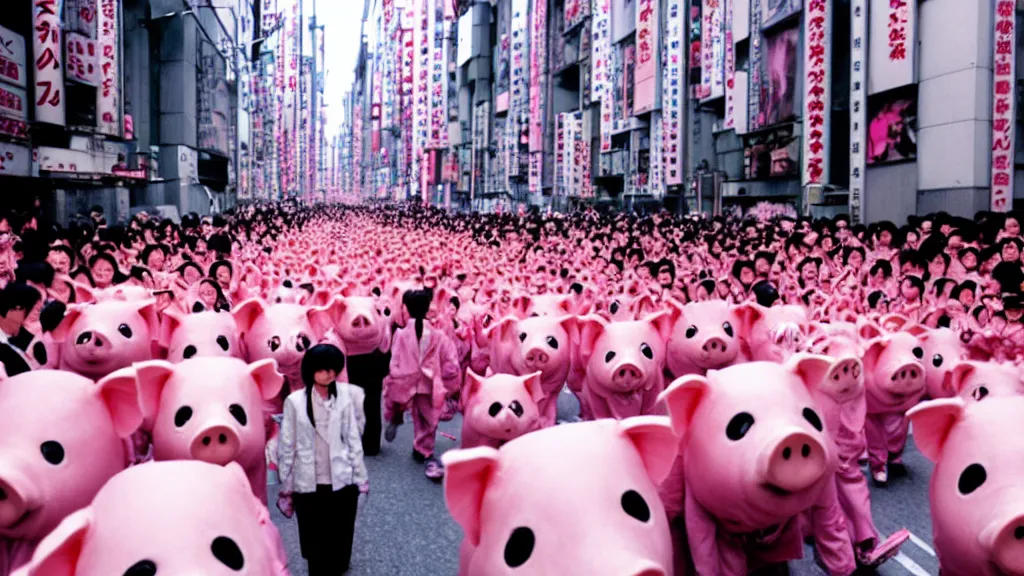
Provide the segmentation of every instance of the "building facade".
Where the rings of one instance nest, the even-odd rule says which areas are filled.
[[[1009,210],[1024,191],[1024,138],[1019,134],[1022,68],[1017,63],[1022,2],[1018,0],[380,0],[365,0],[363,45],[340,139],[341,189],[358,198],[414,198],[440,205],[487,210],[536,205],[563,209],[583,202],[610,203],[627,208],[651,204],[683,210],[744,214],[763,210],[825,215],[848,211],[856,220],[902,219],[910,214],[944,210],[967,217],[980,210]]]

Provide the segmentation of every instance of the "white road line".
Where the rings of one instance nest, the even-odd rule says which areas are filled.
[[[909,540],[919,548],[931,556],[935,557],[936,553],[933,548],[921,539],[912,533],[910,534]]]
[[[901,552],[893,559],[909,572],[915,576],[931,576],[926,570],[902,552]]]

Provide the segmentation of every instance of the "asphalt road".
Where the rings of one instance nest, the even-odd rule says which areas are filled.
[[[423,466],[412,460],[412,425],[401,426],[394,444],[384,444],[380,455],[367,459],[371,488],[369,497],[360,497],[351,569],[348,574],[354,576],[455,576],[458,566],[458,549],[462,536],[461,529],[451,519],[445,507],[441,486],[424,477]],[[904,460],[908,469],[908,477],[891,479],[888,488],[872,488],[872,503],[875,522],[883,537],[905,526],[914,536],[903,547],[900,556],[884,565],[877,573],[886,576],[937,576],[938,564],[931,547],[931,524],[928,509],[928,484],[932,465],[915,449],[912,439]],[[272,503],[271,513],[287,548],[292,576],[307,576],[306,566],[300,554],[295,519],[285,519]],[[803,560],[790,564],[790,576],[817,576],[827,574],[814,563],[809,547]],[[440,431],[459,437],[461,423],[457,417],[453,422],[442,423]],[[439,453],[455,447],[455,442],[438,434],[437,449]],[[277,486],[271,486],[270,502],[275,502]]]

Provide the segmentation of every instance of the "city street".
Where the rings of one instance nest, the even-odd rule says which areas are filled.
[[[381,454],[367,460],[371,486],[370,498],[361,497],[350,576],[441,576],[456,575],[458,567],[458,549],[463,533],[445,509],[442,487],[428,480],[423,473],[423,466],[412,459],[412,426],[402,426],[394,443],[384,443]],[[904,546],[900,556],[886,564],[878,573],[885,576],[938,576],[938,564],[931,546],[931,525],[928,509],[928,484],[932,465],[911,444],[905,459],[909,473],[908,477],[893,479],[887,489],[872,488],[872,502],[877,528],[886,535],[904,526],[914,535]],[[286,520],[272,504],[271,512],[285,542],[293,576],[306,576],[306,566],[300,555],[295,519]],[[811,550],[807,548],[804,560],[791,564],[791,576],[819,576],[826,573],[814,563]],[[440,431],[458,437],[462,421],[458,418],[441,426]],[[456,447],[455,443],[439,434],[437,446],[441,452]],[[276,499],[277,486],[271,486],[271,503]]]

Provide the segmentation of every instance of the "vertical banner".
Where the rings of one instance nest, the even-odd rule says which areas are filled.
[[[701,71],[700,98],[707,99],[720,97],[724,95],[724,59],[722,30],[723,12],[722,0],[703,0],[701,50]]]
[[[733,0],[723,0],[725,7],[725,29],[724,33],[725,67],[725,116],[724,123],[727,130],[735,127],[735,52],[733,28],[734,24],[733,13]]]
[[[508,110],[509,104],[509,65],[510,61],[511,37],[507,34],[502,34],[498,46],[498,63],[495,81],[495,112],[504,112]]]
[[[657,74],[661,67],[659,60],[661,55],[659,0],[639,0],[636,12],[636,38],[637,56],[636,69],[634,77],[634,114],[641,114],[650,112],[656,108],[658,78]]]
[[[68,32],[66,39],[66,72],[69,80],[90,86],[96,87],[100,85],[99,53],[96,40],[78,32]],[[0,75],[2,75],[2,64],[0,64]]]
[[[565,0],[564,7],[564,25],[563,30],[568,31],[574,28],[588,17],[591,12],[591,0]]]
[[[649,176],[649,193],[656,198],[662,198],[664,195],[664,186],[662,156],[662,150],[663,141],[662,132],[663,128],[661,115],[656,111],[652,116],[651,120],[650,137]]]
[[[262,20],[262,29],[264,37],[277,26],[279,16],[277,10],[277,0],[262,0],[261,16]]]
[[[533,0],[533,6],[530,41],[530,99],[529,118],[530,122],[529,139],[529,149],[531,153],[544,152],[544,106],[546,83],[547,59],[547,0]]]
[[[750,0],[750,40],[747,91],[747,131],[754,131],[760,127],[760,112],[762,77],[762,51],[761,46],[763,38],[761,31],[761,0]]]
[[[868,37],[868,0],[852,0],[851,37],[850,115],[850,165],[849,188],[849,214],[852,224],[863,223],[862,203],[864,190],[866,163],[866,147],[867,95],[868,61],[867,55]]]
[[[993,68],[993,117],[992,146],[991,211],[1006,212],[1012,208],[1014,194],[1015,114],[1016,103],[1015,99],[1016,4],[1016,0],[997,0],[995,5],[994,24]]]
[[[6,82],[22,88],[27,87],[26,64],[26,45],[24,37],[0,26],[0,82]]]
[[[33,0],[33,53],[36,58],[34,79],[35,121],[62,126],[66,123],[63,95],[64,89],[62,35],[58,0]]]
[[[428,148],[447,148],[448,144],[447,108],[448,86],[448,78],[446,45],[445,36],[444,0],[428,0],[429,14],[430,70],[430,112],[430,132],[428,138]]]
[[[829,70],[831,54],[830,46],[831,14],[831,2],[827,0],[806,0],[804,19],[804,64],[803,157],[803,185],[828,183],[828,157],[829,127],[831,110],[830,103],[830,77]]]
[[[120,44],[119,39],[121,26],[119,22],[120,8],[120,0],[99,0],[99,9],[97,13],[97,47],[99,52],[100,76],[101,84],[97,91],[97,132],[106,135],[120,137],[122,133],[121,92],[119,67],[120,63]]]
[[[510,178],[521,176],[520,142],[522,118],[528,113],[529,91],[527,74],[529,67],[527,36],[529,28],[529,0],[512,0],[511,32],[512,36],[510,77],[511,93],[507,126],[506,142],[508,153],[507,174]]]
[[[683,108],[682,90],[683,82],[682,74],[684,63],[683,47],[684,31],[684,20],[682,16],[683,0],[667,0],[666,6],[665,57],[662,84],[662,130],[664,141],[662,148],[666,185],[671,186],[681,185],[683,181],[683,138],[682,116]]]
[[[868,95],[872,95],[916,82],[916,36],[917,0],[870,0],[870,21],[867,37],[869,43],[868,56]]]
[[[611,39],[610,35],[611,19],[610,0],[593,0],[592,19],[591,59],[592,89],[593,100],[600,100],[600,152],[610,151],[612,146],[611,130],[614,115],[612,97],[613,91],[611,77]]]

